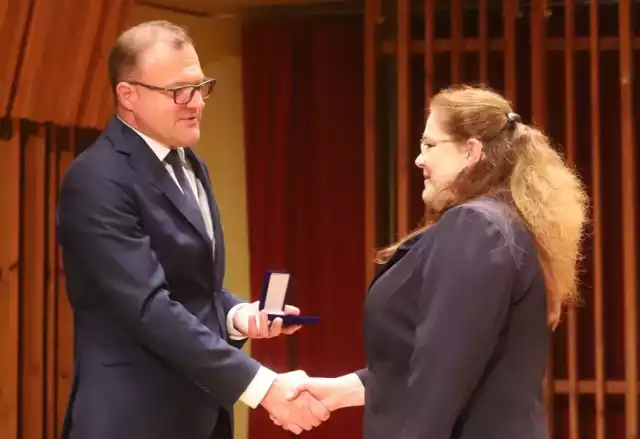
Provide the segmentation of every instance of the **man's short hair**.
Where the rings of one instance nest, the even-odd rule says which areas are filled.
[[[172,44],[176,49],[180,49],[185,45],[193,45],[192,40],[185,29],[168,21],[162,20],[141,23],[124,31],[117,39],[115,44],[110,53],[108,61],[109,77],[111,87],[114,94],[116,93],[116,87],[118,83],[128,78],[137,67],[138,56],[156,43],[164,41]]]

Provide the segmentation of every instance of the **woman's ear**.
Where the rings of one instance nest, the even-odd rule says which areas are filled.
[[[483,145],[480,141],[475,138],[471,138],[466,141],[467,151],[467,165],[473,165],[480,161],[484,156],[484,149]]]

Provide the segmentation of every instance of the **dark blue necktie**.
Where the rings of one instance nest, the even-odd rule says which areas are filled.
[[[173,147],[167,156],[166,155],[165,161],[172,166],[175,175],[181,188],[189,203],[199,212],[200,208],[190,183],[186,175],[177,149]]]

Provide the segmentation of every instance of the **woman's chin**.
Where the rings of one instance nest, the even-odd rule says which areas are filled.
[[[425,204],[427,204],[433,201],[433,195],[434,191],[432,186],[427,184],[423,190],[421,195],[423,200]]]
[[[422,199],[425,205],[429,210],[437,212],[438,211],[451,201],[451,194],[447,191],[438,191],[432,186],[426,186],[422,192]]]

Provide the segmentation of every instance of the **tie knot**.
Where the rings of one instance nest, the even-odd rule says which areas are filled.
[[[165,161],[171,165],[173,167],[179,166],[182,164],[182,160],[178,150],[177,148],[172,148],[165,158]]]

